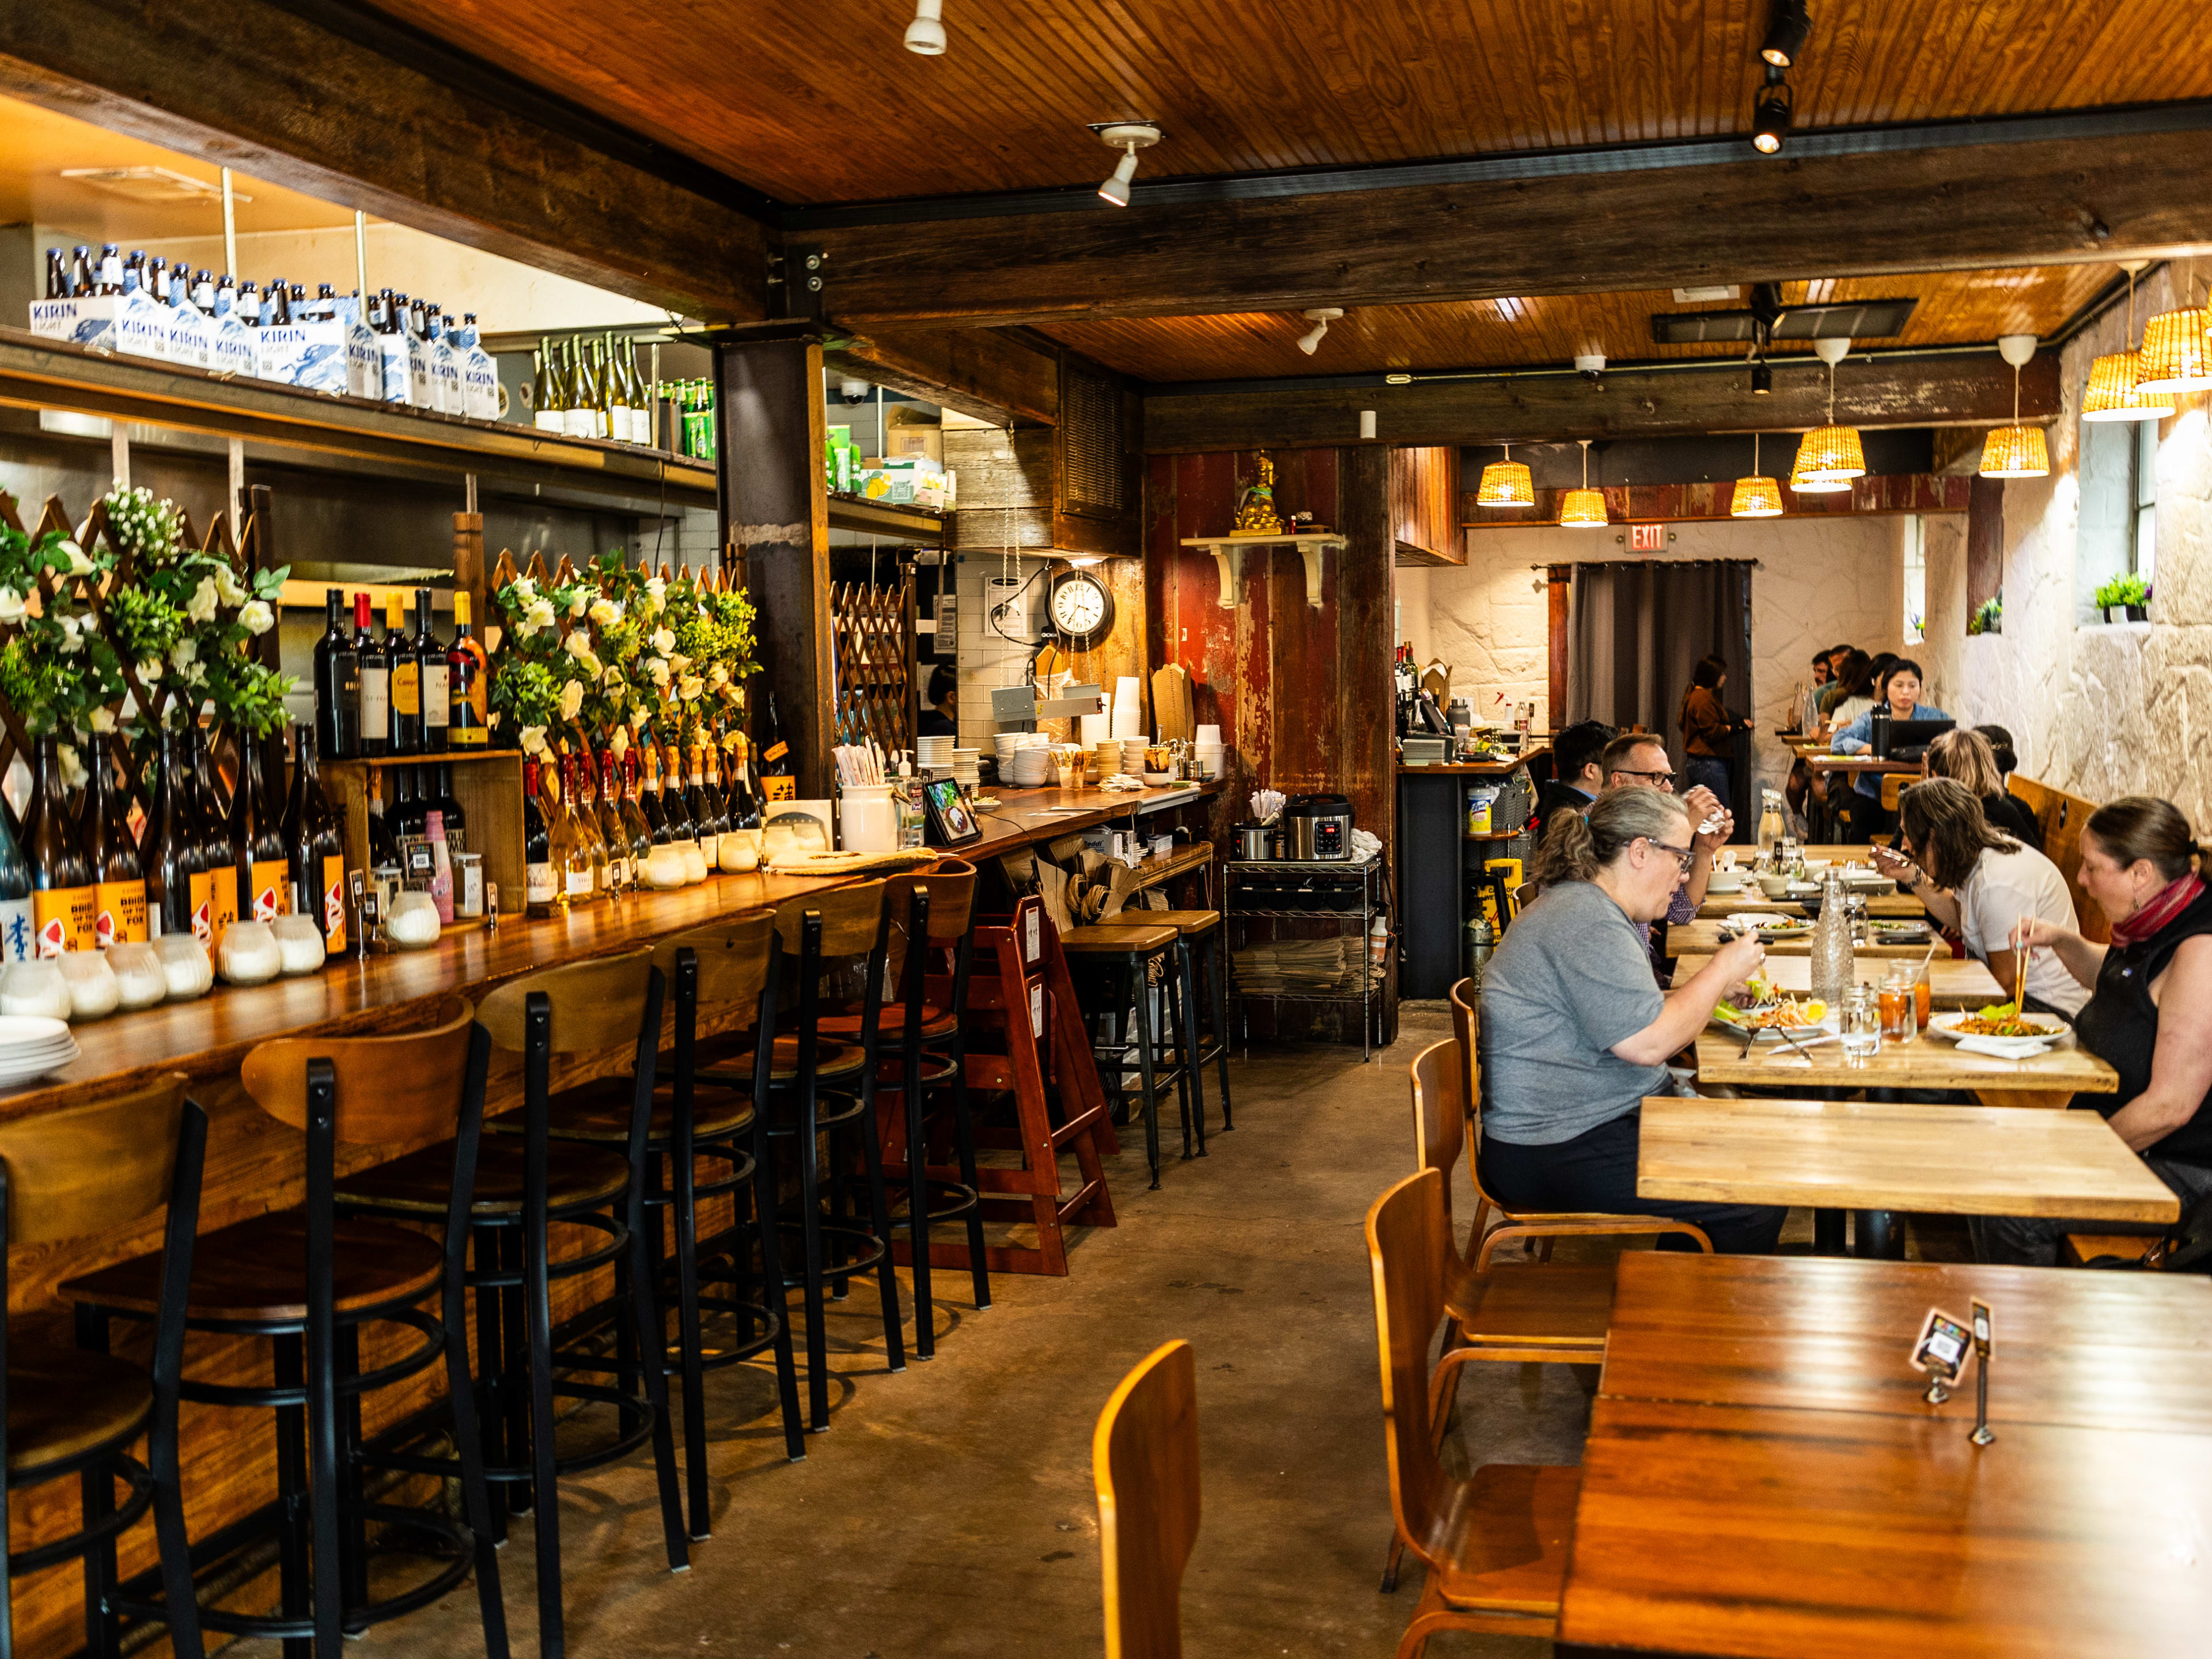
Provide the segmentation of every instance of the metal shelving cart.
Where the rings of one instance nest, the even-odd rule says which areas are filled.
[[[1275,1009],[1358,1006],[1363,1061],[1389,1042],[1388,975],[1395,969],[1395,938],[1380,969],[1369,963],[1369,935],[1375,920],[1385,908],[1388,866],[1380,853],[1363,864],[1338,860],[1228,860],[1223,866],[1231,1000],[1241,1039],[1249,1053],[1249,1012],[1255,1003]]]

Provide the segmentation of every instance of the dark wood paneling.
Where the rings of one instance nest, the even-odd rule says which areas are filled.
[[[1547,718],[1553,730],[1559,730],[1567,699],[1571,632],[1569,623],[1572,566],[1554,564],[1547,568]]]
[[[1310,365],[1314,372],[1344,374],[1565,364],[1576,356],[1598,352],[1619,362],[1743,357],[1740,341],[1660,344],[1652,338],[1651,318],[1662,313],[1742,309],[1745,299],[1678,303],[1668,289],[1608,294],[1553,295],[1356,309],[1334,323]],[[1824,303],[1910,296],[1919,301],[1903,332],[1887,340],[1860,340],[1860,347],[1984,343],[2004,333],[2052,334],[2112,279],[2116,267],[2092,263],[1967,272],[1934,272],[1783,283],[1785,304]],[[1307,372],[1309,361],[1295,352],[1295,339],[1309,326],[1298,311],[1182,317],[1127,318],[1054,324],[1050,333],[1108,364],[1155,382],[1279,378]],[[1784,342],[1784,355],[1802,353],[1803,342]]]
[[[1460,531],[1458,503],[1459,453],[1455,446],[1389,451],[1389,483],[1395,562],[1421,565],[1463,565],[1466,559],[1465,540]]]
[[[1103,7],[1073,0],[947,8],[948,53],[925,60],[900,48],[911,6],[878,0],[818,0],[806,7],[676,7],[627,0],[579,8],[533,0],[383,0],[381,8],[790,201],[814,202],[1097,182],[1111,162],[1083,124],[1121,117],[1158,120],[1168,137],[1145,157],[1141,179],[1417,160],[1442,155],[1693,138],[1744,131],[1756,96],[1764,9],[1736,0],[1680,0],[1660,11],[1637,0],[1554,7],[1478,0],[1462,5],[1346,7],[1323,0],[1136,0]],[[2212,94],[2212,58],[2197,10],[2182,0],[2118,0],[2098,8],[1823,0],[1792,80],[1800,129],[2195,98]]]
[[[767,233],[757,221],[585,146],[570,134],[528,119],[322,30],[270,0],[228,0],[222,6],[143,6],[126,0],[55,0],[0,9],[0,90],[194,156],[565,276],[710,320],[748,320],[765,314]]]
[[[824,362],[832,372],[862,378],[999,425],[1013,422],[1051,424],[1058,417],[1058,356],[1040,352],[997,332],[969,330],[906,330],[833,340],[825,346]]]
[[[1226,442],[1272,448],[1335,446],[1356,437],[1360,410],[1376,410],[1380,438],[1392,444],[1427,445],[1805,429],[1824,423],[1828,411],[1829,372],[1818,363],[1777,366],[1771,395],[1753,396],[1741,368],[1608,372],[1599,385],[1570,374],[1425,381],[1413,385],[1152,397],[1146,398],[1146,446],[1153,453],[1203,451]],[[1863,428],[2005,424],[2013,417],[2014,372],[1993,353],[1847,360],[1835,371],[1835,418]],[[2056,419],[2061,406],[2057,353],[2046,350],[2032,360],[2020,376],[2020,418],[2036,424]]]
[[[1855,514],[1967,513],[1972,478],[1917,474],[1871,477],[1856,480],[1850,492],[1799,495],[1784,486],[1781,492],[1786,518],[1844,516]],[[1632,521],[1729,520],[1735,486],[1732,480],[1694,483],[1602,487],[1609,517],[1616,526]],[[1557,526],[1562,490],[1539,489],[1533,508],[1479,507],[1474,492],[1462,492],[1457,500],[1460,520],[1465,526],[1488,529]]]

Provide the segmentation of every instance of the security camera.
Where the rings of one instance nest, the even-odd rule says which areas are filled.
[[[841,379],[840,392],[842,401],[848,404],[858,404],[866,400],[872,389],[871,383],[857,378],[847,376]]]
[[[1606,364],[1606,357],[1602,353],[1577,355],[1573,360],[1576,371],[1594,385],[1601,384],[1601,378]]]

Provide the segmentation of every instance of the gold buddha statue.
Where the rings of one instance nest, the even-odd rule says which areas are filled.
[[[1273,461],[1263,453],[1256,455],[1255,477],[1241,488],[1232,536],[1241,538],[1279,537],[1287,533],[1285,526],[1275,509],[1273,498],[1274,471]]]

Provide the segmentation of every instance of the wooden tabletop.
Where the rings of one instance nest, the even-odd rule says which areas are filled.
[[[2196,1277],[1792,1258],[1712,1257],[1634,1252],[1620,1261],[1607,1359],[1588,1442],[1556,1652],[1562,1656],[1688,1654],[1779,1659],[1942,1655],[1955,1659],[2075,1659],[2084,1655],[2191,1656],[2202,1651],[2212,1570],[2203,1543],[2212,1516],[2212,1285]],[[1929,1306],[1965,1317],[1976,1295],[1992,1305],[1995,1343],[1990,1395],[1994,1444],[1972,1445],[1973,1376],[1936,1407],[1905,1357]]]
[[[1885,1044],[1875,1055],[1863,1059],[1847,1058],[1836,1041],[1812,1047],[1802,1055],[1778,1042],[1760,1042],[1744,1057],[1740,1041],[1731,1036],[1708,1033],[1695,1043],[1698,1077],[1703,1082],[1781,1088],[1969,1090],[1985,1105],[2063,1108],[2075,1093],[2116,1093],[2118,1076],[2109,1065],[2077,1045],[2057,1048],[2027,1060],[2010,1060],[1962,1052],[1951,1042],[1923,1035],[1910,1044]]]
[[[1978,1008],[2009,997],[2009,988],[2001,988],[1984,963],[1975,958],[1952,958],[1940,951],[1929,964],[1932,1006],[1941,1009]],[[1780,953],[1771,945],[1762,973],[1768,981],[1787,994],[1802,996],[1810,995],[1811,975],[1809,953]],[[1896,957],[1875,954],[1856,976],[1877,985]],[[1678,984],[1704,967],[1707,956],[1678,953],[1674,977]],[[1926,952],[1924,945],[1906,953],[1915,961]],[[1670,950],[1678,932],[1686,930],[1669,929]],[[1869,953],[1854,951],[1855,962]]]
[[[2010,1215],[2170,1224],[2179,1214],[2177,1197],[2095,1113],[2087,1111],[2025,1112],[2009,1109],[1772,1099],[1714,1099],[1667,1097],[1645,1099],[1641,1116],[1637,1193],[1644,1198],[1968,1215]]]
[[[1699,919],[1714,919],[1738,910],[1803,916],[1808,914],[1803,905],[1793,901],[1771,901],[1753,886],[1730,894],[1709,891],[1698,913]],[[1867,902],[1867,914],[1878,918],[1916,918],[1926,915],[1924,903],[1914,895],[1894,893],[1870,895]]]
[[[1802,753],[1802,757],[1808,767],[1815,770],[1855,775],[1863,773],[1922,775],[1924,769],[1920,762],[1888,761],[1876,760],[1869,750],[1854,755],[1844,755],[1814,750]]]
[[[1695,922],[1670,924],[1667,936],[1668,953],[1676,956],[1710,956],[1723,944],[1722,921],[1701,918]],[[1907,957],[1917,961],[1926,953],[1930,938],[1923,938],[1913,943],[1862,945],[1855,946],[1856,957],[1885,959]],[[1814,930],[1808,926],[1800,932],[1777,936],[1762,932],[1761,936],[1770,955],[1809,956]],[[1948,946],[1939,946],[1938,957],[1948,957]]]

